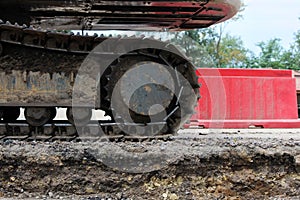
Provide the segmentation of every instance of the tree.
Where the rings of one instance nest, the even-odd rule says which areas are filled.
[[[284,50],[280,43],[281,40],[278,38],[274,38],[276,39],[272,39],[266,42],[261,42],[257,45],[260,49],[260,51],[259,56],[254,58],[255,59],[253,68],[254,67],[265,68],[268,68],[281,69],[285,67],[285,63],[284,63],[282,58],[284,54]]]
[[[247,64],[247,67],[271,68],[276,69],[287,69],[300,70],[300,29],[295,35],[295,40],[288,50],[285,50],[280,43],[281,40],[278,38],[272,39],[266,42],[261,42],[257,45],[260,49],[260,52],[258,56],[252,56]]]
[[[215,34],[216,34],[213,30],[213,29],[208,28],[206,29],[192,30],[181,32],[177,32],[171,40],[174,43],[181,47],[184,51],[187,57],[190,57],[195,65],[199,67],[211,67],[215,66],[214,60],[213,58],[215,53],[214,50],[215,42],[214,38],[216,37]]]
[[[195,30],[185,31],[181,33],[175,33],[175,37],[173,37],[172,41],[182,47],[188,57],[191,57],[195,65],[199,67],[239,67],[243,63],[247,56],[248,51],[243,47],[243,43],[239,37],[232,36],[225,34],[225,30],[228,23],[233,20],[237,20],[242,19],[242,11],[246,8],[243,3],[240,11],[234,18],[230,20],[214,26],[208,28]]]
[[[291,45],[290,49],[289,49],[285,52],[284,53],[282,57],[282,61],[283,61],[286,67],[286,68],[296,70],[300,70],[300,30],[296,33],[295,34],[295,40],[293,44]]]
[[[220,38],[220,34],[216,32],[217,27],[210,28],[197,30],[186,31],[182,33],[176,33],[172,41],[182,47],[188,57],[191,57],[195,65],[199,67],[242,67],[247,59],[247,55],[249,51],[245,48],[242,41],[239,37],[226,34]]]
[[[226,34],[222,39],[220,42],[217,55],[218,55],[218,67],[242,67],[244,66],[247,59],[247,54],[249,51],[244,47],[243,42],[240,37],[232,36],[228,34]]]

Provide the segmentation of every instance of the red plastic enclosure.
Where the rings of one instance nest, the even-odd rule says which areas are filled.
[[[298,110],[298,117],[300,114],[300,71],[293,71],[294,76],[296,80],[296,88],[297,94]]]
[[[201,97],[198,102],[195,112],[190,121],[185,127],[220,128],[249,128],[253,127],[270,128],[300,128],[300,120],[298,120],[298,113],[296,89],[296,82],[291,70],[255,69],[230,69],[202,68],[197,70],[197,74],[201,85],[200,91]]]

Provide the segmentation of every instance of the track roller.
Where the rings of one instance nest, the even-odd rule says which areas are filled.
[[[84,126],[88,124],[90,122],[92,115],[92,110],[89,108],[68,108],[66,113],[68,121],[74,125],[80,126]]]
[[[49,122],[49,121],[53,120],[56,114],[56,110],[55,108],[37,107],[27,107],[29,108],[25,108],[25,112],[24,113],[27,123],[32,126],[39,127],[37,126],[42,126]]]

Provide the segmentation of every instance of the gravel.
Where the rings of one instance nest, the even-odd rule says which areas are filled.
[[[300,135],[298,130],[213,130],[191,129],[182,131],[170,141],[126,142],[58,142],[48,143],[44,142],[2,141],[0,147],[0,197],[4,199],[104,199],[239,199],[300,199]]]

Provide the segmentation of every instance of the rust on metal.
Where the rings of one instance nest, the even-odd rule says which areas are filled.
[[[72,98],[80,97],[79,105],[84,105],[89,108],[103,109],[111,118],[112,123],[122,120],[121,124],[131,132],[137,133],[140,130],[122,115],[129,111],[134,123],[146,125],[149,133],[157,135],[172,134],[178,130],[181,124],[191,116],[199,92],[198,85],[193,65],[189,61],[174,45],[148,38],[119,38],[75,35],[71,33],[58,32],[54,30],[168,30],[177,31],[198,28],[203,28],[226,20],[233,16],[239,9],[239,0],[157,1],[101,1],[71,0],[67,1],[55,0],[13,0],[9,1],[0,0],[0,91],[1,95],[0,106],[1,120],[12,123],[19,117],[19,107],[25,107],[25,116],[27,123],[33,126],[43,126],[49,120],[53,120],[55,116],[55,107],[73,107]],[[169,91],[165,88],[148,84],[146,89],[138,90],[133,99],[124,93],[131,80],[123,81],[123,88],[119,89],[117,83],[125,73],[134,68],[134,65],[144,61],[156,63],[163,67],[168,67],[176,71],[172,76],[175,92]],[[103,45],[101,52],[97,52],[97,59],[104,61],[112,59],[110,63],[98,64],[98,69],[88,70],[95,67],[93,63],[88,63],[87,70],[84,75],[79,73],[82,64],[94,48],[109,39],[114,45]],[[133,109],[120,103],[114,106],[112,102],[113,96],[112,91],[117,89],[117,99],[130,100],[130,104],[137,107]],[[101,127],[106,134],[123,134],[121,130],[106,124]],[[83,80],[75,96],[72,92],[76,83],[75,78]],[[178,81],[178,71],[188,82],[183,84]],[[151,125],[153,116],[160,119],[153,121],[158,124],[163,123],[163,129],[159,129],[157,124]],[[4,107],[15,108],[12,116]],[[164,108],[151,106],[162,102],[166,107]],[[165,72],[164,83],[171,78]],[[154,77],[149,70],[146,75]],[[158,78],[151,84],[157,84]],[[156,46],[149,49],[149,44]],[[160,116],[164,111],[167,116]],[[113,113],[115,113],[118,120],[114,118]],[[93,94],[96,89],[97,97]],[[179,99],[184,99],[180,104]],[[141,48],[141,43],[145,44]],[[145,101],[141,101],[144,97]],[[151,112],[147,110],[151,108]]]
[[[211,25],[225,20],[231,17],[238,11],[240,4],[239,0],[209,0],[187,1],[138,1],[108,1],[95,0],[91,1],[75,0],[66,1],[56,0],[47,1],[39,0],[25,0],[21,1],[13,0],[10,1],[0,0],[0,7],[7,8],[0,13],[0,19],[9,20],[7,21],[29,24],[46,28],[50,27],[63,30],[74,30],[79,29],[97,30],[101,29],[112,30],[161,30],[165,29],[174,30],[181,30],[207,27]],[[15,15],[16,11],[19,11],[20,15]]]

